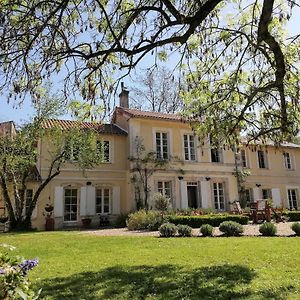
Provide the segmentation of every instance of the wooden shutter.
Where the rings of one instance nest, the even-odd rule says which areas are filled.
[[[181,208],[183,209],[188,208],[188,203],[187,186],[187,182],[182,180],[183,181],[180,181],[181,197]]]
[[[282,206],[280,193],[280,189],[278,188],[272,188],[272,198],[274,206],[275,207],[280,207]]]
[[[95,187],[91,186],[88,186],[87,188],[86,201],[87,215],[95,215],[96,211],[96,195],[96,191]]]
[[[115,186],[114,188],[113,186],[112,199],[112,214],[120,214],[120,188],[119,186]]]
[[[55,186],[54,201],[54,216],[57,217],[62,217],[63,215],[63,205],[64,201],[63,200],[63,196],[64,188],[59,186],[57,186],[56,188]]]
[[[210,208],[211,206],[211,193],[210,182],[208,181],[202,181],[200,182],[201,190],[201,207],[204,208]]]
[[[80,216],[84,216],[88,214],[87,211],[87,187],[81,187],[80,190]]]

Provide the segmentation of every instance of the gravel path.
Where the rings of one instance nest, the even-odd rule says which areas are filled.
[[[84,234],[88,234],[102,236],[159,236],[159,233],[156,231],[148,232],[150,231],[130,231],[126,228],[119,228],[117,229],[105,229],[89,230],[81,232]],[[280,236],[289,236],[294,234],[290,227],[292,223],[293,222],[286,222],[284,223],[280,223],[276,224],[277,228],[277,235]],[[245,228],[244,235],[247,236],[256,236],[260,235],[259,230],[259,225],[254,225],[248,224],[250,225],[244,225],[244,230]],[[214,232],[214,236],[219,236],[222,234],[221,233],[218,228],[215,228]],[[196,236],[198,235],[199,229],[193,229],[193,235]]]

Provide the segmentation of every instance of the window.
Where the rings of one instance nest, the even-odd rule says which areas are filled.
[[[74,141],[67,140],[65,144],[66,158],[68,160],[70,160],[77,161],[79,156],[80,150],[80,146]]]
[[[262,199],[271,199],[272,197],[271,189],[262,189]]]
[[[248,166],[247,162],[246,151],[245,149],[241,149],[240,152],[240,158],[242,167],[247,168]]]
[[[25,211],[26,215],[29,208],[31,202],[33,198],[33,190],[31,189],[26,189],[25,196]]]
[[[77,219],[77,213],[78,209],[77,198],[78,190],[75,188],[66,188],[64,191],[64,221],[76,221]]]
[[[245,189],[244,192],[244,197],[246,204],[246,206],[250,206],[250,203],[254,202],[253,201],[253,193],[252,189],[248,188],[250,189]]]
[[[156,154],[158,159],[168,159],[169,157],[168,140],[168,134],[165,132],[156,132]]]
[[[288,189],[288,194],[289,208],[293,210],[297,210],[298,208],[298,191],[295,189]]]
[[[267,159],[267,153],[265,151],[259,150],[257,151],[258,163],[259,168],[268,168]]]
[[[225,198],[224,183],[216,182],[214,182],[213,185],[213,189],[214,205],[216,210],[225,210]]]
[[[288,152],[284,152],[283,154],[284,160],[284,167],[287,169],[291,170],[292,168],[292,162],[290,154]]]
[[[194,135],[184,135],[184,152],[185,160],[191,161],[195,161],[196,160],[195,153],[195,139]]]
[[[97,150],[100,156],[102,162],[110,162],[110,146],[109,141],[97,141]]]
[[[107,188],[101,188],[96,190],[96,213],[101,214],[107,214],[111,212],[111,189]]]
[[[211,160],[212,162],[221,163],[222,161],[222,150],[218,148],[218,150],[216,147],[215,149],[211,149]]]
[[[158,181],[158,192],[162,194],[164,196],[170,198],[172,198],[172,192],[171,185],[171,181]]]

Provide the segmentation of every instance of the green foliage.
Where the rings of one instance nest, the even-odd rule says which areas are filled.
[[[169,223],[163,223],[159,228],[159,232],[161,237],[174,237],[176,234],[178,229],[176,225],[168,222]]]
[[[277,232],[277,228],[276,225],[270,222],[264,222],[264,223],[260,225],[259,230],[260,233],[264,236],[275,236]]]
[[[160,193],[155,193],[152,198],[152,200],[154,203],[155,210],[156,209],[164,212],[168,210],[170,203],[170,199],[164,196]]]
[[[160,212],[156,211],[152,211],[150,210],[148,211],[144,210],[140,210],[130,214],[127,221],[127,226],[129,230],[143,230],[147,229],[152,230],[157,230],[157,228],[161,225],[163,221],[163,217],[161,216]]]
[[[236,222],[232,221],[225,221],[220,224],[219,229],[222,232],[227,236],[237,236],[241,235],[244,231],[244,229],[242,225]]]
[[[214,230],[213,226],[212,226],[209,224],[203,224],[200,228],[200,234],[201,232],[202,236],[206,237],[209,236],[213,236],[213,230]]]
[[[114,227],[119,228],[123,228],[127,226],[127,224],[128,214],[122,213],[123,214],[119,214],[114,222]]]
[[[300,236],[300,222],[295,222],[297,223],[293,223],[291,226],[291,229],[294,231],[297,236]]]
[[[37,293],[35,293],[31,286],[30,282],[27,277],[29,271],[38,264],[38,260],[31,260],[33,261],[25,260],[19,256],[10,254],[13,249],[14,251],[14,247],[4,244],[0,244],[0,299],[16,299],[31,300],[38,299],[40,291]]]
[[[191,237],[192,235],[192,229],[191,227],[187,225],[183,225],[179,224],[178,226],[177,224],[178,236],[187,237]]]
[[[285,218],[286,216],[290,222],[293,222],[300,221],[300,211],[285,211],[284,214]]]
[[[171,215],[167,216],[168,221],[173,223],[176,224],[180,224],[187,225],[193,228],[198,228],[205,224],[207,224],[211,225],[215,227],[219,226],[222,222],[227,221],[234,221],[244,225],[248,223],[249,219],[247,216],[234,215],[222,214],[218,214],[214,215],[192,216],[177,216]]]

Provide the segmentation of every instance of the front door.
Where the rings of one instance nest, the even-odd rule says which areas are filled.
[[[197,186],[187,186],[188,205],[189,208],[198,208],[197,193]]]

